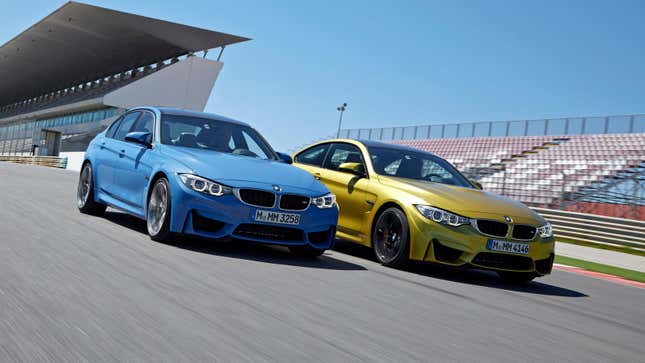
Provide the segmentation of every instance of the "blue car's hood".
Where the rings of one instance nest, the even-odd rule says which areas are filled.
[[[286,192],[296,192],[309,194],[316,196],[329,192],[327,188],[321,183],[313,178],[308,172],[279,161],[261,159],[206,150],[173,146],[164,148],[164,154],[176,160],[192,170],[192,173],[221,183],[233,187],[247,187],[266,188],[270,190],[273,185],[278,185]]]

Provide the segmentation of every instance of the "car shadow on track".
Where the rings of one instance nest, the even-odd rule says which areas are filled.
[[[404,271],[429,277],[461,283],[495,288],[533,294],[566,297],[589,297],[586,294],[573,290],[548,284],[535,280],[525,285],[510,284],[502,281],[498,278],[497,274],[491,271],[459,268],[454,268],[433,264],[416,262],[408,264]],[[333,250],[346,254],[376,262],[372,249],[350,242],[337,239]]]
[[[367,269],[360,265],[340,260],[327,255],[323,255],[316,258],[300,258],[290,253],[286,247],[266,245],[239,240],[235,240],[228,242],[223,242],[188,236],[181,236],[175,238],[172,242],[164,243],[166,245],[190,251],[218,256],[243,259],[274,264],[280,264],[301,267],[320,269],[341,270],[353,270],[358,271]],[[140,233],[147,236],[147,230],[145,221],[125,213],[108,210],[104,215],[105,219]]]

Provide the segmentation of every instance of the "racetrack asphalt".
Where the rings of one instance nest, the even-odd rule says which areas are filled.
[[[645,290],[561,271],[522,287],[502,284],[492,272],[453,270],[416,264],[405,270],[390,269],[375,263],[368,249],[342,242],[316,260],[296,259],[283,248],[236,242],[225,244],[182,238],[171,244],[152,242],[145,233],[145,222],[109,208],[104,218],[79,214],[75,205],[77,173],[50,168],[0,163],[0,361],[154,361],[312,362],[361,361],[405,362],[419,361],[538,362],[643,362],[645,358]]]

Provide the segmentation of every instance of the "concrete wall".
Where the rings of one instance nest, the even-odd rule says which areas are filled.
[[[197,111],[203,111],[223,65],[223,63],[193,56],[166,67],[141,79],[107,94],[102,102],[107,105],[125,108],[130,108],[140,106],[161,106],[174,107]]]

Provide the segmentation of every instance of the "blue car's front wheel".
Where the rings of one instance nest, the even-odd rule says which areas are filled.
[[[171,202],[170,191],[170,187],[167,179],[162,177],[155,181],[149,196],[148,199],[146,220],[148,233],[153,240],[160,241],[165,241],[169,239],[171,235],[169,226],[170,224]]]

